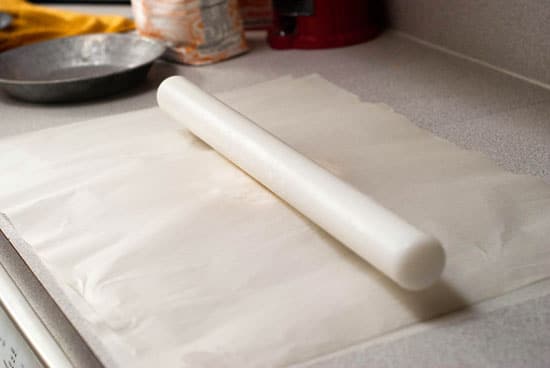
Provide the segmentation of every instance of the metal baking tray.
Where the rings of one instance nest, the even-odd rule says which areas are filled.
[[[99,359],[80,333],[43,285],[45,274],[39,275],[35,274],[27,262],[29,253],[26,260],[21,252],[25,253],[25,247],[29,247],[19,236],[7,218],[0,212],[0,328],[0,359],[0,363],[10,367],[45,368],[65,367],[100,368],[106,366]]]

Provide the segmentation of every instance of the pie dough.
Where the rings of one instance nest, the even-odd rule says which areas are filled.
[[[419,128],[386,105],[361,102],[357,97],[315,75],[299,79],[285,78],[222,94],[220,98],[296,149],[423,230],[441,240],[447,254],[447,265],[440,283],[422,292],[405,292],[156,108],[138,111],[26,134],[0,141],[0,208],[34,249],[120,366],[239,367],[272,367],[301,362],[342,349],[415,322],[436,316],[550,277],[550,187],[537,178],[506,172],[480,153],[464,150]]]

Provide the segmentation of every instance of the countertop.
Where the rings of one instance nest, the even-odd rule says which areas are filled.
[[[536,175],[550,184],[550,91],[464,59],[426,47],[397,32],[388,31],[375,40],[361,45],[331,50],[303,51],[299,50],[275,51],[268,47],[261,32],[248,33],[251,49],[248,54],[214,65],[198,67],[185,66],[159,61],[154,64],[145,83],[133,90],[115,96],[76,104],[36,105],[20,102],[0,93],[0,138],[25,132],[156,106],[155,89],[163,79],[174,74],[182,74],[209,92],[219,92],[272,79],[289,74],[299,76],[316,73],[362,97],[365,101],[386,103],[421,127],[466,148],[482,151],[508,170]],[[434,367],[550,367],[550,283],[545,281],[481,304],[475,308],[412,327],[308,364],[312,367],[407,367],[411,366]],[[88,11],[130,14],[129,6],[63,6]]]

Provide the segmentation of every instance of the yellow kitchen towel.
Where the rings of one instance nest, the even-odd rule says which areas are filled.
[[[108,32],[121,32],[134,29],[134,22],[126,17],[111,15],[90,15],[34,5],[22,0],[0,0],[0,12],[6,12],[13,16],[13,21],[9,27],[0,31],[0,51],[39,41],[60,37],[91,33]]]

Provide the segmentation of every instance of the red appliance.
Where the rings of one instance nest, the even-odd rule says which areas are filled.
[[[274,15],[273,26],[268,35],[268,41],[271,47],[277,49],[297,48],[302,49],[312,49],[338,47],[350,45],[366,41],[375,37],[381,29],[383,14],[380,0],[371,1],[367,0],[273,0]]]

